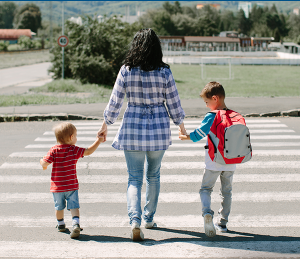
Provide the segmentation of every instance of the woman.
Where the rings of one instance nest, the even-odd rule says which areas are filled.
[[[104,112],[104,121],[102,126],[98,133],[104,135],[105,139],[107,134],[107,125],[113,124],[116,120],[120,112],[123,102],[125,94],[128,102],[127,108],[124,114],[123,119],[117,134],[114,139],[112,146],[119,150],[124,150],[125,157],[129,176],[128,181],[127,197],[128,213],[130,219],[131,229],[131,237],[133,241],[140,241],[145,238],[140,228],[142,217],[145,222],[145,228],[152,228],[156,225],[153,220],[157,205],[160,188],[160,172],[161,162],[165,151],[171,144],[170,116],[176,126],[177,124],[184,133],[185,131],[183,121],[185,114],[182,108],[173,76],[168,65],[162,61],[162,51],[159,38],[152,29],[142,29],[136,33],[130,47],[116,80],[109,102]],[[145,159],[146,157],[146,203],[142,215],[141,202],[141,190],[143,182],[143,175]]]

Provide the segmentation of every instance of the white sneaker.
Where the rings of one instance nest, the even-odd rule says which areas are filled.
[[[147,229],[151,229],[158,226],[157,225],[154,221],[151,222],[146,222],[144,227]]]
[[[220,225],[216,223],[215,226],[215,228],[219,231],[224,233],[228,231],[227,227],[225,226],[227,225]]]
[[[144,235],[141,229],[140,230],[140,225],[138,223],[134,222],[133,222],[131,226],[131,239],[134,241],[143,241],[144,239]]]
[[[204,217],[204,228],[206,236],[211,237],[211,238],[215,236],[216,235],[216,231],[213,223],[212,216],[211,214],[206,214]]]

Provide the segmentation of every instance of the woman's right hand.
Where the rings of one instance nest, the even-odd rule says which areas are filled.
[[[107,132],[108,132],[106,123],[105,122],[104,120],[103,123],[97,134],[98,137],[102,137],[100,136],[104,137],[104,143],[106,140]]]
[[[186,130],[184,126],[184,123],[183,123],[179,125],[179,135],[187,135],[187,134]]]

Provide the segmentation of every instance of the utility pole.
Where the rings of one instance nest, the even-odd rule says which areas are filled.
[[[50,48],[52,48],[53,35],[53,31],[52,18],[52,1],[48,2],[50,3],[50,18],[49,16],[50,23],[50,27],[49,25],[50,29]]]

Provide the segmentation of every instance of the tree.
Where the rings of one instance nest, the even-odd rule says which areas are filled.
[[[300,44],[300,16],[295,14],[291,14],[289,18],[287,23],[289,28],[288,35],[293,41],[299,44]]]
[[[136,32],[141,29],[141,25],[137,23],[131,25],[123,22],[116,17],[104,18],[104,21],[100,23],[96,20],[88,16],[83,18],[83,25],[79,25],[73,22],[67,21],[65,27],[65,33],[69,38],[69,43],[67,47],[65,47],[65,65],[64,72],[65,78],[71,78],[80,80],[83,83],[91,83],[108,85],[112,87],[123,61],[126,49]],[[53,54],[52,67],[49,71],[54,73],[54,79],[61,78],[62,67],[61,69],[62,60],[61,47],[56,45],[50,52]]]
[[[246,35],[250,35],[249,34],[251,27],[251,21],[245,17],[245,14],[243,10],[241,9],[240,9],[237,14],[236,23],[237,21],[236,30]]]
[[[15,3],[11,2],[3,2],[1,3],[0,4],[0,28],[6,29],[10,29],[14,27],[13,26],[14,13],[17,7]]]
[[[179,2],[175,0],[174,5],[173,5],[168,2],[164,2],[163,7],[164,10],[171,15],[175,14],[182,13],[182,9]]]
[[[29,3],[29,4],[24,5],[17,9],[14,19],[14,27],[18,29],[32,29],[30,30],[36,33],[39,27],[40,29],[41,27],[41,20],[42,22],[41,13],[39,7],[33,3]]]

